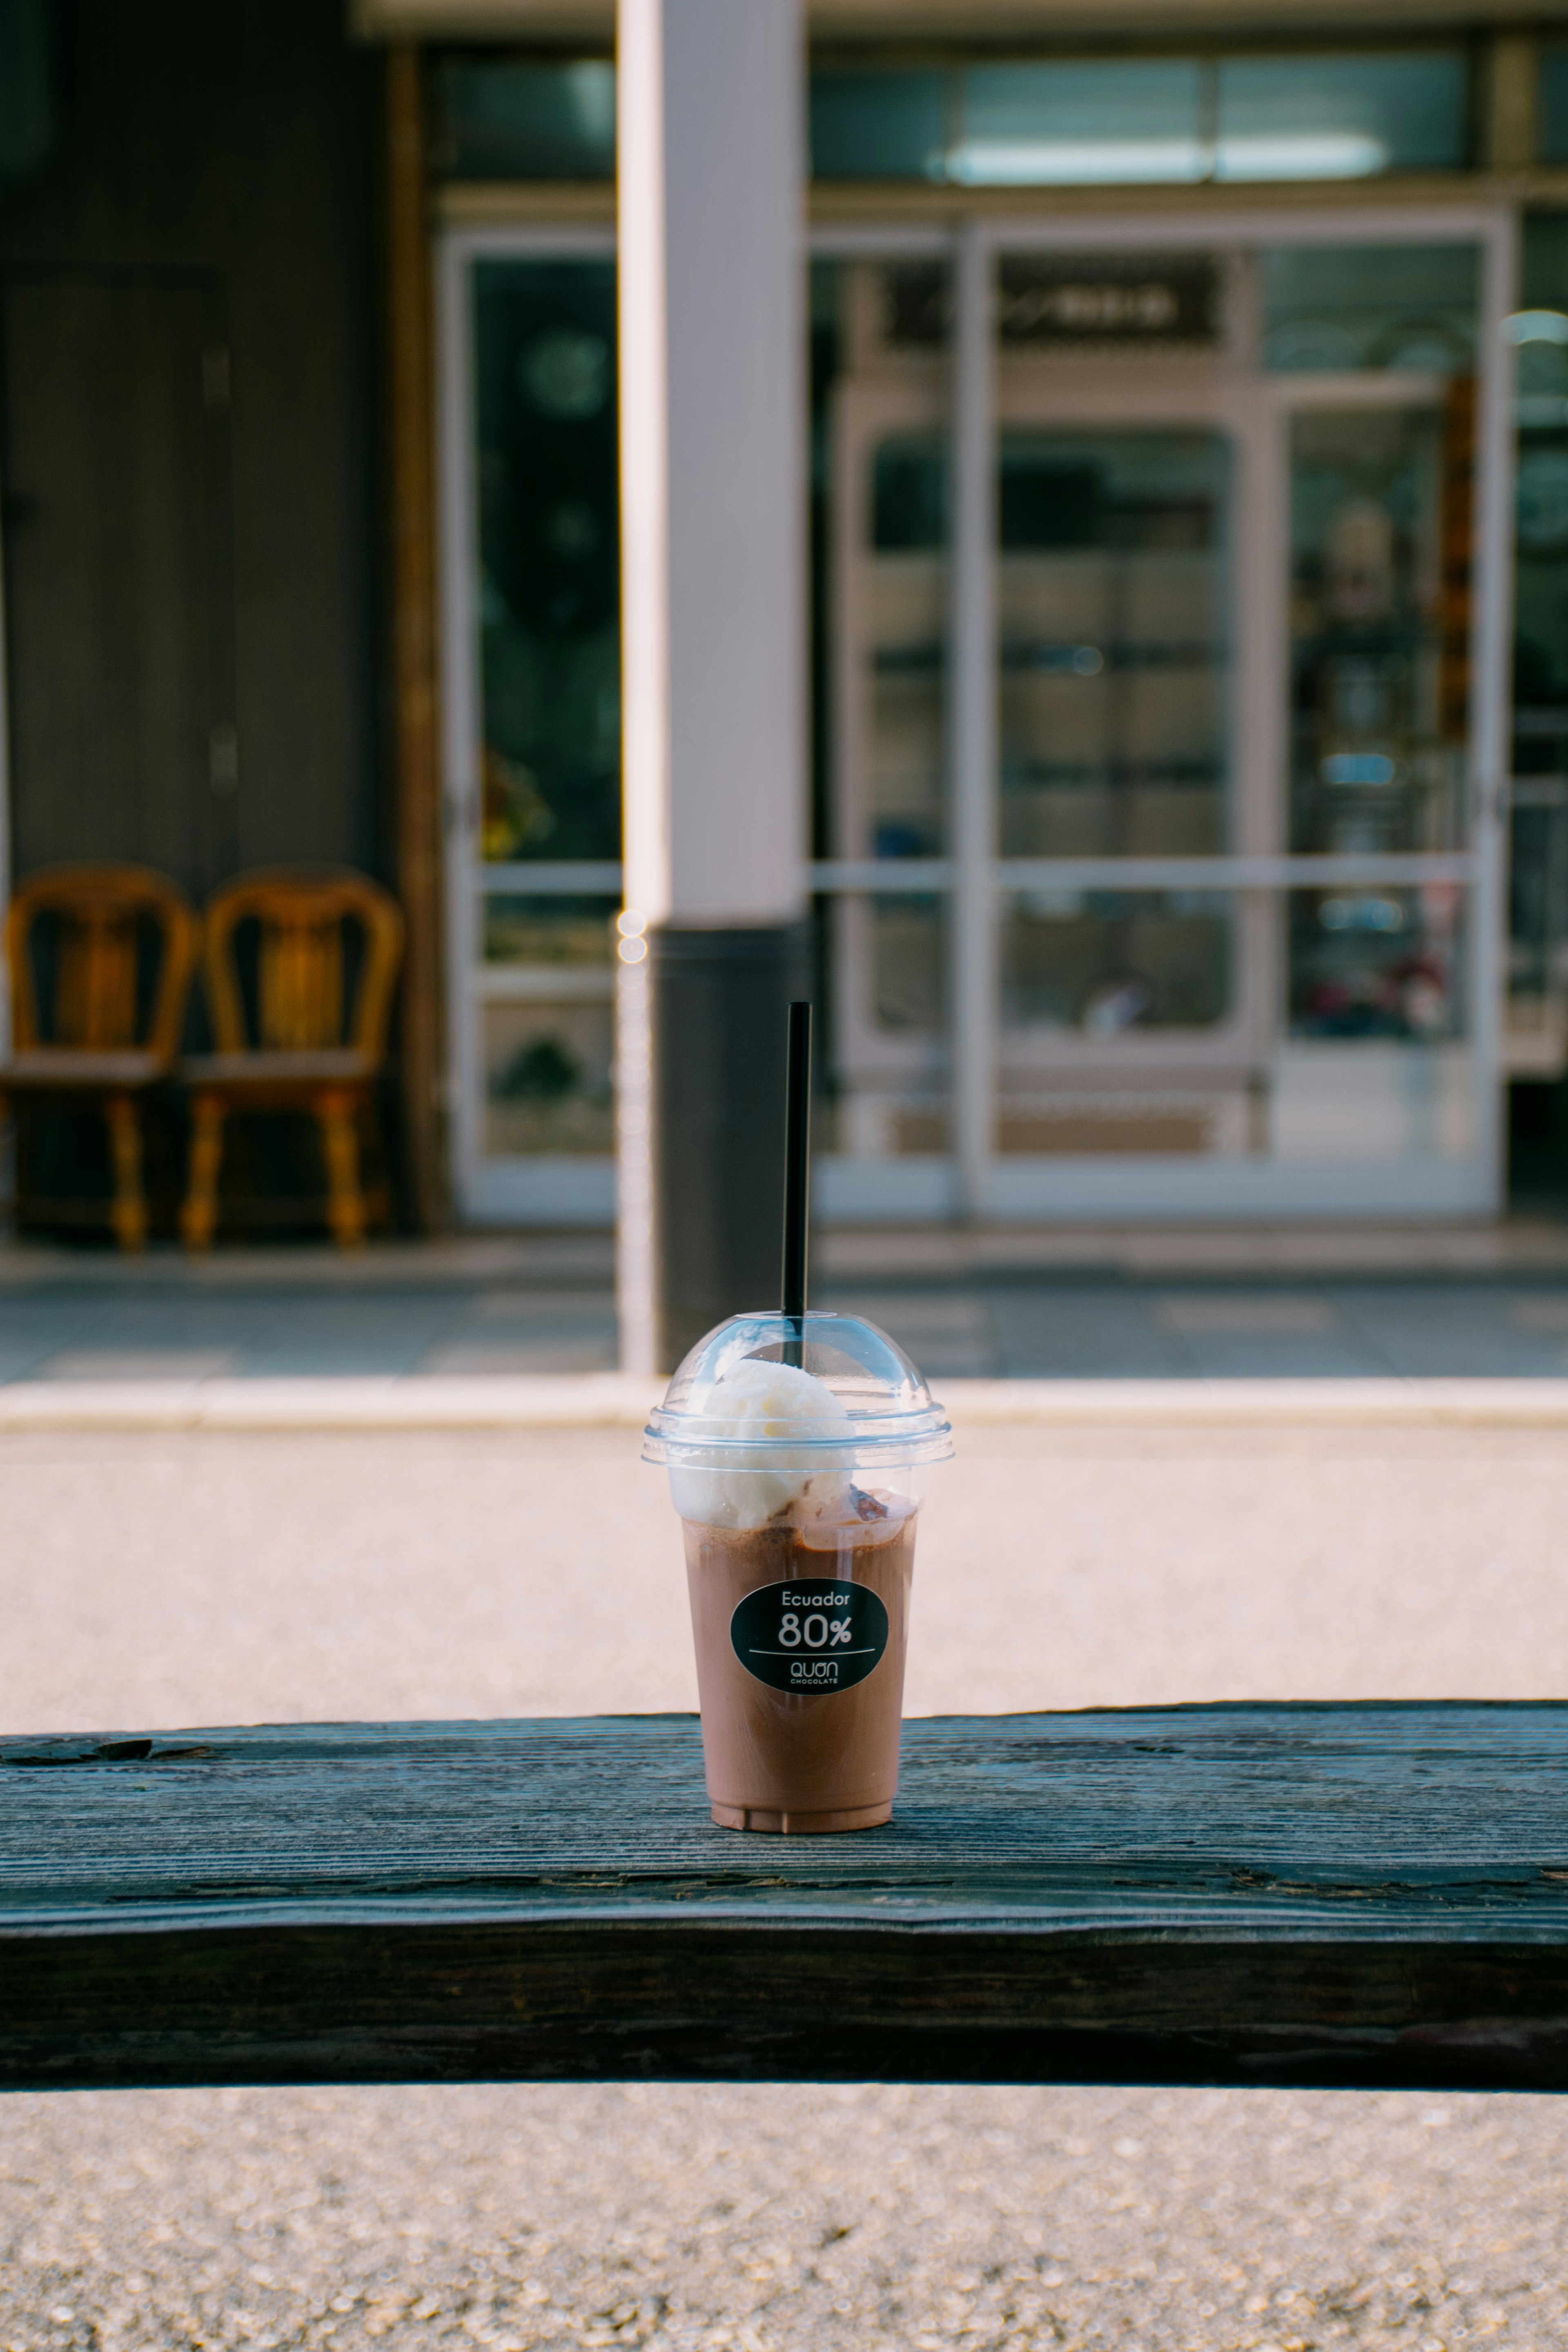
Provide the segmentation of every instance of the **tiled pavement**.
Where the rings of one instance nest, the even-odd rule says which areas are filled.
[[[861,1287],[835,1293],[831,1304],[868,1315],[889,1329],[924,1369],[954,1376],[1084,1379],[1404,1378],[1547,1377],[1568,1373],[1568,1285],[1483,1284],[1448,1278],[1265,1286],[1247,1282],[1167,1284],[1016,1279],[939,1293]]]
[[[829,1245],[816,1303],[866,1315],[891,1332],[931,1375],[1082,1379],[1545,1377],[1568,1375],[1568,1251],[1546,1247],[1467,1268],[1435,1250],[1436,1264],[1378,1265],[1368,1250],[1341,1252],[1341,1265],[1257,1264],[1257,1252],[1085,1252],[1075,1265],[1059,1247],[1007,1262],[1005,1237],[993,1236],[993,1249],[961,1257],[910,1244],[900,1270],[886,1250]],[[0,1251],[0,1381],[531,1373],[599,1370],[616,1363],[616,1327],[607,1243],[584,1236],[542,1244],[481,1244],[378,1253],[353,1262],[294,1251],[216,1257],[194,1268],[172,1254],[129,1268],[111,1257]]]

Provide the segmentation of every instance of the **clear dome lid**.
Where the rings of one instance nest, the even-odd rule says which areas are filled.
[[[952,1456],[951,1424],[917,1369],[886,1333],[860,1318],[810,1311],[802,1320],[769,1312],[734,1316],[710,1332],[681,1362],[646,1429],[643,1460],[662,1464],[700,1463],[713,1468],[754,1466],[776,1445],[805,1467],[816,1458],[826,1467],[929,1463]],[[744,1365],[784,1367],[781,1384],[791,1391],[783,1415],[764,1400],[769,1386],[753,1374],[740,1374],[725,1395],[722,1385]],[[757,1392],[758,1408],[739,1417],[732,1401],[744,1387]],[[826,1391],[814,1418],[811,1393],[799,1381],[803,1373]]]

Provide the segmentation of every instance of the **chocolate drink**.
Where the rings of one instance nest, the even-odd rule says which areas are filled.
[[[917,1506],[905,1496],[848,1488],[831,1517],[785,1511],[758,1528],[736,1529],[683,1521],[708,1790],[713,1820],[723,1827],[784,1832],[825,1832],[868,1828],[889,1819],[896,1788]]]

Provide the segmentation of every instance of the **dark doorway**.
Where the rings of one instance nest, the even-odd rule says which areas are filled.
[[[0,483],[4,495],[13,863],[18,877],[57,859],[137,859],[171,874],[197,899],[236,863],[239,741],[237,724],[227,351],[220,282],[210,275],[9,275],[0,289]]]

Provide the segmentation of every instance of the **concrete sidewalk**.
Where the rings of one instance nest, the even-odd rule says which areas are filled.
[[[85,1429],[0,1433],[0,1729],[24,1731],[153,1728],[239,1721],[569,1713],[689,1707],[695,1701],[679,1541],[659,1473],[642,1465],[633,1427],[154,1433]],[[956,1461],[931,1474],[921,1528],[908,1704],[921,1713],[1257,1696],[1547,1696],[1568,1691],[1568,1450],[1563,1426],[1213,1416],[1205,1423],[1087,1410],[1072,1422],[961,1422]]]
[[[503,2352],[1552,2352],[1568,2338],[1568,2107],[1551,2099],[1196,2092],[623,2085],[11,2096],[0,2135],[0,2344],[17,2352],[363,2352],[473,2344]],[[694,1697],[679,1546],[662,1488],[625,1423],[593,1429],[0,1431],[0,1723],[6,1730],[130,1730],[235,1720],[476,1715],[690,1706]],[[1077,1422],[966,1422],[957,1461],[932,1480],[921,1538],[909,1702],[916,1712],[1273,1696],[1559,1696],[1568,1685],[1568,1448],[1560,1427],[1307,1419],[1273,1389],[1181,1423],[1105,1384],[1085,1387]]]
[[[819,1241],[813,1299],[881,1324],[933,1378],[1129,1381],[1540,1379],[1568,1375],[1568,1228],[1538,1222],[1489,1227],[1144,1231],[937,1228],[827,1232]],[[468,1381],[612,1370],[617,1358],[611,1241],[602,1234],[376,1244],[351,1257],[327,1249],[233,1250],[194,1262],[171,1250],[130,1262],[108,1254],[0,1246],[0,1392],[7,1383],[198,1382],[319,1379]]]

